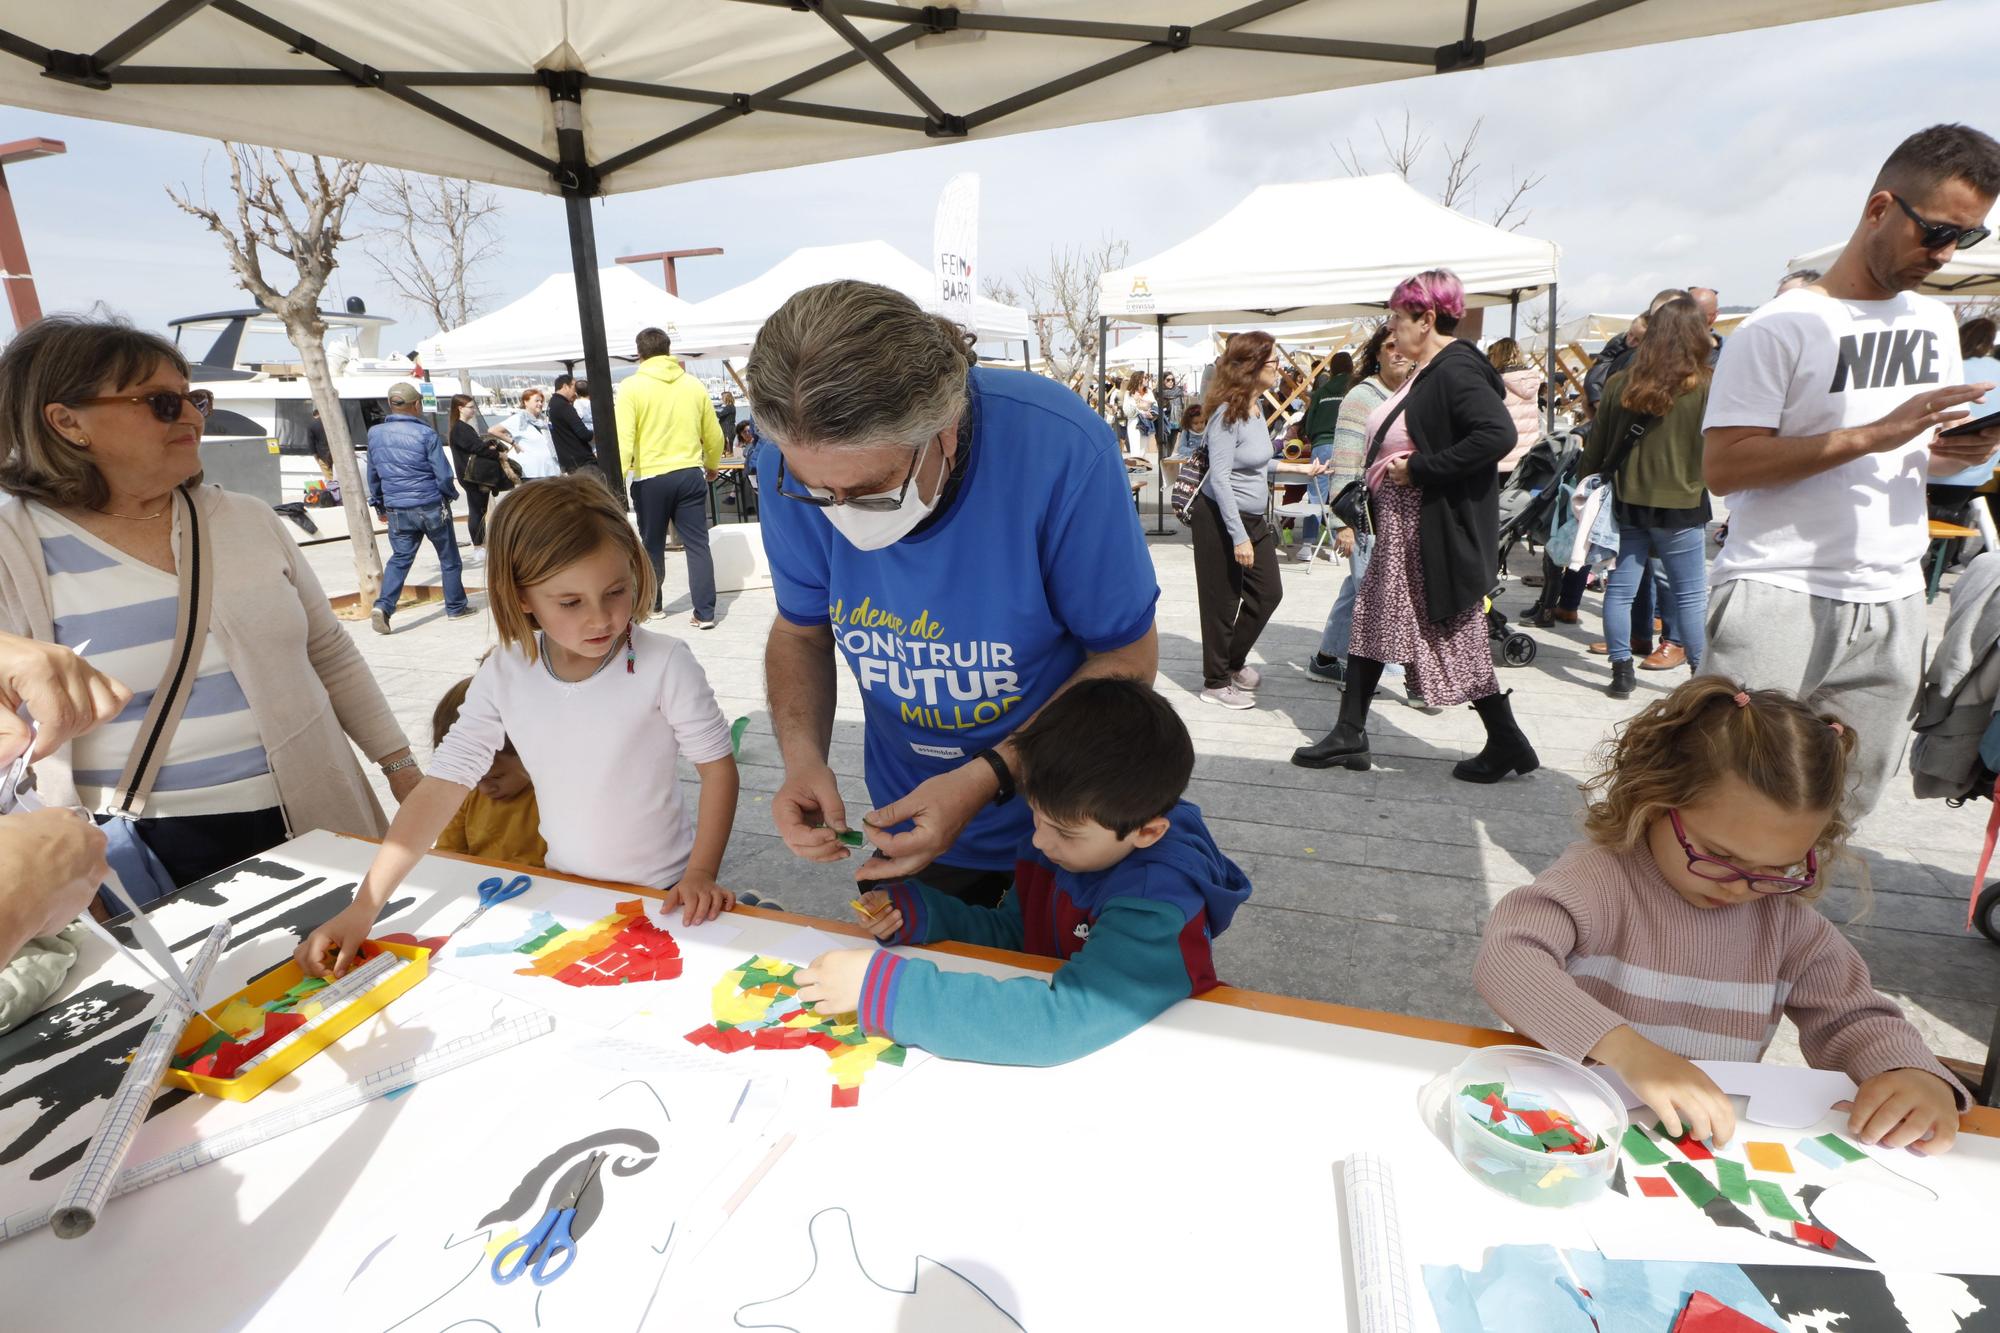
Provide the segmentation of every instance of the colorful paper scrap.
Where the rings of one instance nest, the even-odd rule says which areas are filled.
[[[1718,1192],[1700,1172],[1690,1164],[1682,1162],[1670,1162],[1665,1165],[1664,1170],[1690,1202],[1699,1208],[1704,1208],[1710,1202],[1718,1197]]]
[[[1751,1141],[1744,1144],[1744,1150],[1751,1167],[1757,1170],[1774,1174],[1792,1174],[1794,1170],[1790,1157],[1783,1145],[1773,1142]]]
[[[1677,1192],[1669,1181],[1659,1176],[1635,1176],[1634,1180],[1643,1196],[1649,1198],[1677,1198]]]
[[[1669,1160],[1666,1154],[1662,1152],[1643,1128],[1637,1125],[1630,1125],[1621,1142],[1627,1157],[1636,1164],[1646,1166],[1658,1166]]]

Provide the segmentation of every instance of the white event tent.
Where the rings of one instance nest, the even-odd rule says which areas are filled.
[[[1105,363],[1112,368],[1153,369],[1157,374],[1163,359],[1164,369],[1179,374],[1200,372],[1215,361],[1215,351],[1212,346],[1193,345],[1179,338],[1166,338],[1162,347],[1152,334],[1142,332],[1128,332],[1111,345]]]
[[[676,354],[727,356],[747,354],[764,322],[790,297],[804,288],[839,279],[856,279],[886,286],[905,293],[926,309],[942,312],[932,272],[884,241],[800,248],[750,281],[687,307],[673,341]],[[1025,362],[1032,326],[1026,312],[984,297],[976,297],[972,331],[981,342],[1021,343]]]
[[[1420,4],[1368,5],[1355,0],[1012,0],[920,5],[857,0],[436,0],[422,8],[422,29],[449,39],[413,40],[409,4],[396,0],[100,0],[62,6],[7,0],[0,14],[0,105],[177,131],[545,192],[563,197],[596,412],[598,454],[610,474],[618,459],[590,200],[598,195],[952,142],[1615,49],[1901,6],[1910,0],[1430,0]]]
[[[429,365],[442,368],[533,367],[559,363],[569,366],[585,359],[587,349],[581,326],[575,276],[561,271],[551,275],[525,295],[506,306],[419,343],[420,357]],[[631,357],[637,332],[648,327],[662,327],[679,345],[678,330],[693,304],[663,290],[627,266],[613,266],[597,271],[603,306],[604,340],[610,355]]]

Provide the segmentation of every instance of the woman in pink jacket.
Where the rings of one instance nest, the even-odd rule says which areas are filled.
[[[1501,338],[1488,349],[1488,358],[1505,385],[1507,410],[1516,427],[1519,443],[1499,463],[1498,470],[1504,477],[1541,436],[1539,396],[1543,383],[1543,374],[1527,362],[1514,338]]]

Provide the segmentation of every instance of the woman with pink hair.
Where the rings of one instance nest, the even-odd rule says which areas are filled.
[[[1433,707],[1471,702],[1485,726],[1488,742],[1479,754],[1454,766],[1453,777],[1488,784],[1538,767],[1538,756],[1514,719],[1494,673],[1482,602],[1495,579],[1498,523],[1497,464],[1517,443],[1500,375],[1474,345],[1452,337],[1466,306],[1461,282],[1447,270],[1429,270],[1399,284],[1388,302],[1391,339],[1416,370],[1368,419],[1365,473],[1375,548],[1356,601],[1343,701],[1338,722],[1323,740],[1294,752],[1293,762],[1301,767],[1368,769],[1371,759],[1365,721],[1385,663],[1406,664],[1411,692]]]

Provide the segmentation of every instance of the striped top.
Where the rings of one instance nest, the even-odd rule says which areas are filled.
[[[1798,1026],[1803,1054],[1813,1067],[1842,1070],[1858,1083],[1891,1069],[1912,1068],[1937,1075],[1969,1102],[1894,1003],[1875,991],[1865,962],[1842,934],[1809,903],[1781,895],[1723,909],[1698,909],[1675,893],[1644,846],[1625,853],[1578,841],[1533,883],[1508,893],[1489,915],[1473,974],[1474,984],[1493,1010],[1520,1032],[1559,1054],[1581,1060],[1614,1028],[1623,1025],[1684,1058],[1755,1062],[1761,1058],[1785,1015]]]
[[[56,642],[71,647],[86,643],[90,664],[133,689],[133,698],[114,720],[71,741],[74,779],[81,802],[98,812],[117,796],[114,789],[137,742],[156,688],[166,675],[177,629],[179,579],[128,556],[38,502],[28,506],[47,574]],[[143,812],[149,818],[246,812],[279,806],[279,793],[249,704],[212,633],[203,648],[193,688]]]

